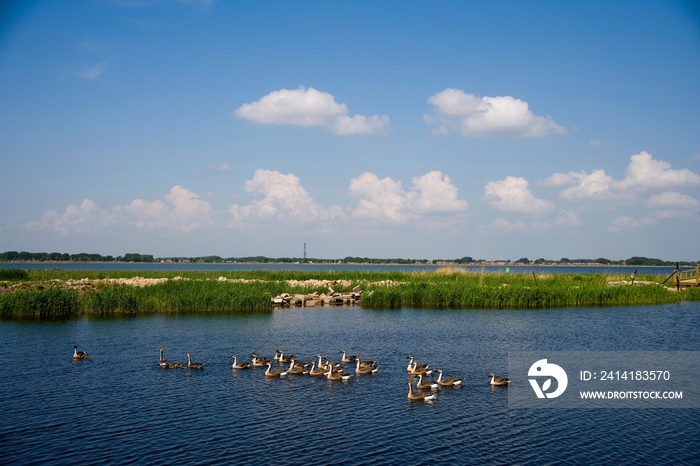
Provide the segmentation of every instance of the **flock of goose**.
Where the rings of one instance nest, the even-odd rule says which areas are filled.
[[[344,349],[340,352],[342,356],[340,362],[334,362],[320,354],[317,355],[318,363],[314,360],[309,363],[296,359],[294,355],[285,356],[284,352],[277,348],[273,360],[281,364],[289,364],[287,368],[272,369],[272,359],[258,356],[257,352],[251,353],[251,361],[238,362],[237,356],[232,356],[233,361],[232,370],[244,370],[253,367],[266,367],[265,378],[281,378],[291,374],[296,375],[322,376],[331,381],[347,381],[352,375],[343,364],[355,363],[355,375],[377,375],[379,366],[375,361],[363,360],[357,355],[347,355]],[[443,377],[443,369],[437,369],[438,379],[427,379],[435,372],[426,364],[418,364],[412,355],[408,355],[409,362],[406,369],[409,375],[418,379],[415,385],[419,391],[414,391],[414,378],[408,380],[408,397],[409,401],[430,402],[436,398],[434,391],[444,387],[459,387],[464,379],[455,377]],[[159,348],[160,356],[156,366],[163,368],[185,368],[199,370],[204,369],[204,363],[192,361],[190,353],[187,353],[188,363],[172,362],[164,358],[164,349]],[[490,385],[495,386],[507,386],[512,382],[510,378],[495,377],[493,372],[487,376],[491,378]],[[89,359],[89,355],[83,351],[79,351],[75,344],[73,360]]]

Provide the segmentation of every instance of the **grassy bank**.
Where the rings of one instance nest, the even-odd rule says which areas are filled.
[[[244,312],[268,311],[272,309],[270,297],[286,292],[291,293],[329,292],[326,286],[305,287],[288,281],[321,280],[344,281],[333,285],[335,291],[346,291],[359,284],[363,290],[362,307],[388,309],[415,307],[468,309],[473,308],[546,308],[568,306],[589,306],[655,304],[687,300],[700,300],[700,288],[675,293],[658,284],[638,286],[609,286],[609,282],[630,279],[627,275],[575,274],[511,274],[469,273],[449,269],[436,272],[407,273],[397,272],[359,272],[353,271],[325,272],[287,271],[185,272],[185,280],[171,280],[183,272],[137,271],[76,271],[47,269],[26,271],[23,276],[6,276],[0,295],[0,316],[31,316],[35,317],[173,312],[225,311]],[[166,282],[144,287],[110,284],[106,279],[131,278],[136,276],[147,278],[170,278]],[[667,277],[641,275],[636,279],[658,283]],[[244,282],[218,281],[219,277],[248,280]],[[89,286],[75,284],[79,279],[90,279]]]

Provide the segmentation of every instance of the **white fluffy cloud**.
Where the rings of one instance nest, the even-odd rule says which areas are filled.
[[[372,134],[383,133],[388,125],[389,119],[387,115],[369,117],[361,115],[349,116],[348,106],[336,102],[333,95],[311,88],[301,87],[293,90],[283,89],[269,93],[256,102],[243,104],[234,111],[235,116],[259,124],[288,124],[305,127],[310,126],[319,126],[327,128],[337,135],[366,134]]]
[[[71,204],[66,208],[65,212],[59,214],[56,210],[51,210],[45,213],[39,221],[28,222],[25,226],[30,229],[45,229],[47,228],[62,234],[75,233],[85,234],[94,233],[107,226],[117,223],[122,220],[119,208],[114,208],[111,214],[98,207],[92,200],[84,199],[82,203],[78,206]]]
[[[582,172],[555,173],[538,184],[548,187],[565,187],[558,195],[563,199],[569,200],[588,199],[607,199],[629,195],[635,191],[639,191],[656,188],[700,186],[700,176],[686,169],[671,169],[670,163],[653,159],[652,155],[642,152],[631,157],[625,176],[622,180],[615,180],[603,170],[594,170],[589,174]]]
[[[665,192],[661,194],[652,196],[647,200],[646,206],[652,208],[695,208],[699,202],[690,196],[675,192]]]
[[[612,177],[608,175],[602,170],[594,170],[589,174],[582,172],[555,173],[546,179],[540,184],[547,187],[558,187],[569,186],[558,193],[560,197],[567,200],[586,199],[604,199],[611,196],[610,188],[614,181]]]
[[[484,196],[481,198],[492,207],[500,211],[524,214],[540,214],[548,212],[554,209],[555,205],[553,201],[537,198],[532,193],[528,187],[528,183],[524,178],[520,177],[507,176],[504,180],[496,181],[487,183],[484,188]]]
[[[424,121],[429,125],[437,125],[434,133],[446,133],[453,129],[459,131],[466,136],[505,136],[528,137],[542,137],[554,134],[566,134],[566,130],[557,124],[549,117],[536,116],[529,108],[528,103],[510,96],[482,97],[466,93],[462,90],[448,88],[430,97],[427,102],[433,106],[433,114],[424,114]]]
[[[130,222],[140,229],[146,229],[163,228],[187,232],[214,224],[214,211],[208,201],[201,199],[199,195],[176,184],[164,198],[172,207],[159,200],[148,202],[138,198],[122,208],[130,217]]]
[[[700,203],[693,197],[676,192],[666,192],[650,197],[646,204],[647,208],[655,209],[654,215],[658,218],[676,218],[689,217],[694,215],[697,207]]]
[[[410,191],[404,191],[400,182],[395,181],[388,177],[380,179],[373,173],[366,172],[351,180],[349,191],[351,197],[358,199],[358,203],[350,214],[353,218],[368,220],[380,223],[404,223],[410,220],[416,220],[424,215],[457,214],[468,210],[468,201],[458,199],[458,189],[451,184],[450,178],[439,171],[433,171],[421,176],[412,178],[412,187]]]
[[[92,200],[85,199],[80,206],[69,205],[64,213],[60,214],[53,210],[46,212],[40,221],[29,222],[24,226],[29,229],[40,229],[49,228],[62,234],[73,233],[84,234],[95,233],[107,227],[118,226],[134,226],[139,229],[169,229],[187,232],[213,224],[214,213],[208,201],[200,199],[198,195],[180,186],[174,186],[165,198],[172,207],[160,200],[149,202],[137,198],[125,206],[115,206],[110,213],[99,207]]]
[[[673,170],[670,163],[653,159],[652,155],[643,151],[640,153],[632,156],[624,179],[616,182],[616,188],[620,190],[679,187],[700,186],[700,175],[691,172],[687,169],[681,169]]]
[[[343,217],[342,208],[333,205],[326,209],[317,204],[301,184],[299,178],[292,174],[284,175],[277,171],[259,169],[255,171],[253,179],[245,182],[246,192],[262,195],[262,199],[252,201],[250,205],[240,206],[235,204],[229,208],[232,218],[231,226],[243,227],[275,221],[287,222],[292,225],[324,224]]]

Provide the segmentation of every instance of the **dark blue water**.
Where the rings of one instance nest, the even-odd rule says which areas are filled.
[[[0,343],[4,360],[0,380],[0,462],[16,464],[398,464],[698,464],[700,460],[700,414],[697,409],[510,409],[507,388],[488,386],[487,373],[505,374],[508,351],[541,350],[700,350],[700,303],[683,302],[669,305],[524,311],[482,311],[428,310],[375,311],[356,308],[294,308],[259,314],[164,315],[54,321],[0,321]],[[308,361],[319,352],[339,360],[341,348],[380,362],[378,376],[363,376],[342,384],[303,375],[265,381],[262,369],[234,372],[230,368],[232,354],[247,358],[253,349],[270,358],[277,346]],[[412,404],[407,401],[406,357],[409,353],[452,376],[465,377],[463,388],[442,390],[433,404]],[[186,361],[186,352],[207,365],[203,371],[156,368],[160,346],[169,360]],[[73,362],[71,358],[73,343],[91,354],[91,360]]]
[[[430,272],[446,267],[442,265],[369,265],[355,264],[351,265],[339,264],[234,264],[212,263],[180,263],[176,264],[160,263],[97,263],[61,262],[53,263],[31,262],[24,263],[6,262],[0,264],[0,268],[45,269],[55,268],[69,270],[110,270],[167,271],[176,272],[181,270],[188,271],[253,271],[257,270],[276,271],[307,271],[311,272],[336,271],[408,272]],[[675,267],[598,266],[508,266],[509,273],[542,273],[546,274],[557,273],[580,274],[596,273],[603,274],[629,274],[638,269],[641,274],[663,275],[668,276],[674,271]],[[453,270],[460,269],[470,272],[477,273],[483,270],[487,273],[506,273],[506,266],[462,266],[452,265]],[[693,267],[681,267],[681,270],[689,270]]]

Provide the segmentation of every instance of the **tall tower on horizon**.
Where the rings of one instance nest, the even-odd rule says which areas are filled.
[[[303,258],[305,262],[307,258],[306,255],[306,242],[304,242],[304,245]]]

